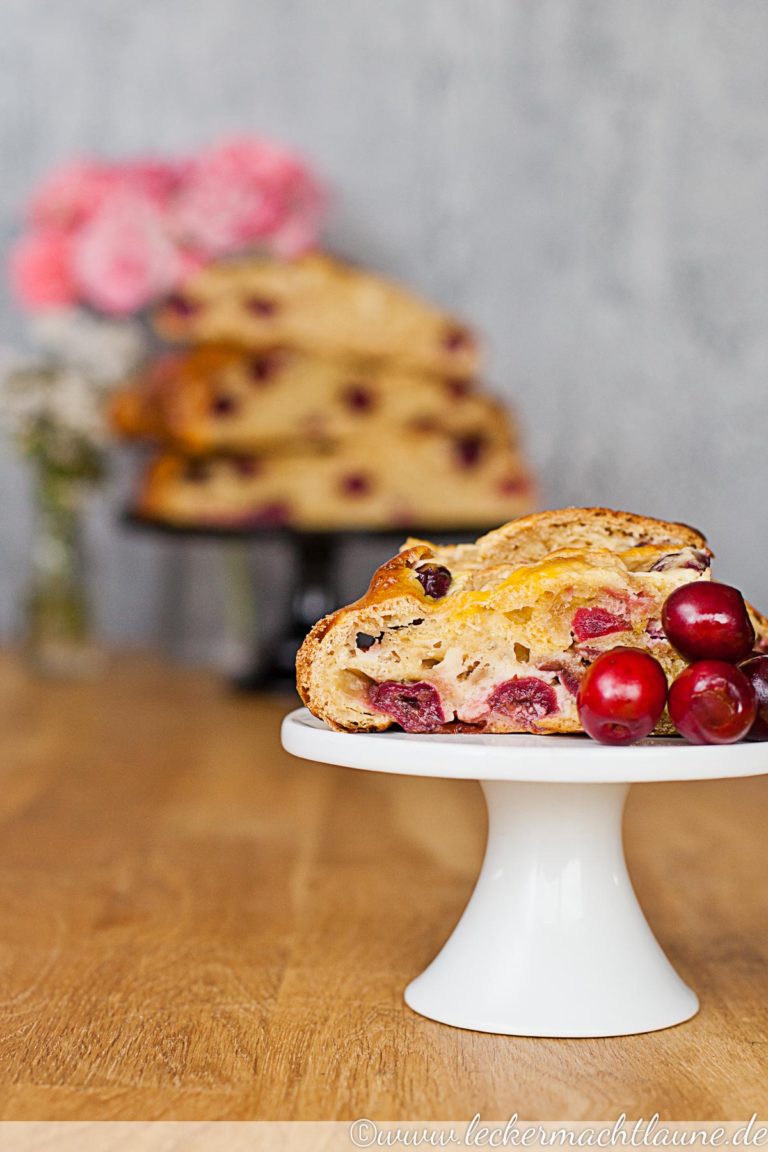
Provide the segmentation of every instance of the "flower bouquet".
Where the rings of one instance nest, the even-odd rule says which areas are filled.
[[[326,205],[325,191],[302,159],[282,146],[261,138],[239,138],[176,160],[78,161],[55,170],[32,195],[25,216],[25,226],[10,255],[8,274],[17,303],[32,317],[31,335],[40,352],[33,358],[18,359],[0,374],[0,413],[33,466],[37,526],[27,607],[27,643],[37,665],[50,672],[77,672],[91,663],[82,656],[91,649],[81,537],[84,492],[106,473],[105,400],[112,386],[148,354],[150,336],[142,320],[146,311],[207,263],[254,250],[289,259],[315,246]]]

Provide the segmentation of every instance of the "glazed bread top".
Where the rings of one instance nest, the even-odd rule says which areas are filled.
[[[636,568],[656,551],[669,552],[675,549],[691,548],[702,550],[711,557],[705,538],[699,531],[684,524],[669,522],[603,508],[568,508],[559,510],[536,513],[510,522],[478,539],[475,543],[447,548],[437,548],[428,542],[409,540],[404,547],[422,546],[443,557],[438,562],[443,563],[448,556],[454,565],[467,566],[474,569],[502,564],[518,567],[539,562],[550,553],[566,549],[584,552],[598,550],[613,553],[625,553],[633,549],[649,548],[648,554],[639,551],[626,561]]]

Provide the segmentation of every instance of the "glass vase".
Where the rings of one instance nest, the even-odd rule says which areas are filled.
[[[26,600],[25,650],[30,663],[37,671],[51,676],[79,678],[91,676],[98,666],[98,653],[92,637],[84,558],[82,512],[87,485],[84,480],[61,471],[43,461],[36,461],[34,523],[30,580]]]

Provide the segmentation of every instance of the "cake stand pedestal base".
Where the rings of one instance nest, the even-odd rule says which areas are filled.
[[[623,807],[630,783],[706,780],[762,775],[768,771],[768,743],[699,747],[674,739],[650,739],[627,748],[609,748],[581,736],[433,734],[415,735],[394,731],[366,734],[335,732],[302,708],[285,717],[282,729],[283,747],[296,756],[368,771],[481,781],[488,808],[489,826],[485,858],[475,890],[456,928],[434,961],[405,989],[406,1004],[422,1015],[457,1027],[511,1035],[562,1037],[614,1036],[652,1031],[678,1024],[696,1014],[699,1001],[668,962],[637,902],[625,865],[621,828]]]
[[[482,781],[489,817],[487,849],[480,876],[467,908],[438,957],[406,988],[405,1002],[421,1015],[459,1027],[504,1034],[559,1037],[613,1036],[652,1031],[680,1023],[698,1012],[698,999],[677,975],[657,942],[636,899],[625,863],[620,829],[628,784],[559,784]]]

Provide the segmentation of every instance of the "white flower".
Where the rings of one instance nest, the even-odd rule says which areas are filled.
[[[46,407],[46,381],[40,370],[10,357],[2,356],[0,366],[0,423],[15,434],[25,435]]]
[[[0,421],[30,450],[44,438],[49,452],[62,463],[86,449],[98,452],[106,444],[107,432],[104,410],[107,391],[134,369],[145,353],[144,329],[136,322],[106,320],[75,309],[40,314],[33,323],[33,334],[44,353],[43,361],[32,361],[9,349],[0,349]]]
[[[0,387],[0,421],[16,435],[24,439],[30,436],[36,427],[43,423],[49,428],[49,434],[59,434],[63,437],[74,437],[96,447],[102,446],[107,437],[103,411],[104,396],[100,383],[81,371],[68,367],[38,368],[24,368],[8,374]]]
[[[122,378],[135,367],[145,353],[146,343],[144,332],[140,324],[130,320],[108,320],[79,309],[66,309],[41,313],[31,322],[31,334],[50,358],[91,375],[107,386]]]
[[[46,414],[53,425],[97,445],[107,439],[102,412],[102,397],[100,385],[93,378],[74,368],[65,367],[54,373],[50,380]]]

